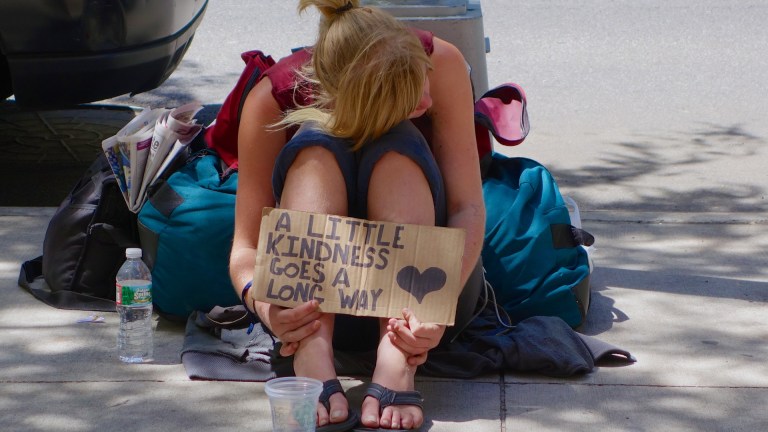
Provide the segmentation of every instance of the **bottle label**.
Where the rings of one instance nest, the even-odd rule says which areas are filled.
[[[133,306],[146,305],[152,303],[151,284],[152,283],[140,285],[122,285],[118,283],[116,285],[117,289],[116,302],[124,306]]]

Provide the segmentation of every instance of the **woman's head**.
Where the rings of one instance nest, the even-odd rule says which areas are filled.
[[[319,107],[330,109],[325,127],[334,135],[354,139],[356,147],[371,139],[376,138],[409,116],[422,102],[426,73],[431,64],[429,58],[417,37],[392,16],[375,7],[360,7],[359,0],[299,0],[299,12],[315,5],[322,14],[318,39],[312,55],[312,77],[319,85],[317,100]]]

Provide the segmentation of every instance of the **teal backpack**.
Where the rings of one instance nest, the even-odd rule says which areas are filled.
[[[194,154],[184,165],[165,180],[156,184],[138,215],[139,234],[145,259],[152,272],[153,282],[153,302],[159,313],[169,318],[185,318],[195,310],[209,311],[216,306],[230,306],[241,304],[229,277],[229,256],[234,228],[234,208],[237,185],[237,171],[223,169],[221,160],[214,150],[205,149]]]
[[[591,246],[595,239],[590,234],[572,225],[568,208],[551,173],[538,162],[524,158],[509,158],[497,153],[490,153],[486,159],[484,168],[483,191],[487,212],[485,238],[482,256],[487,281],[493,289],[497,302],[508,314],[513,324],[533,316],[558,316],[574,328],[582,324],[589,308],[590,292],[590,264],[586,246]]]

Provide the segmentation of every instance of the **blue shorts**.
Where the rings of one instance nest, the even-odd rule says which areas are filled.
[[[367,218],[367,197],[369,184],[374,165],[388,152],[393,151],[408,157],[420,166],[430,186],[435,208],[435,226],[447,226],[446,196],[442,175],[426,140],[417,127],[409,121],[403,121],[377,140],[365,144],[360,150],[353,152],[351,141],[331,136],[307,124],[302,126],[280,152],[275,163],[272,182],[275,199],[279,204],[288,170],[301,150],[313,146],[324,147],[334,154],[346,183],[350,217]],[[341,349],[362,350],[376,349],[378,339],[378,320],[374,318],[340,315],[336,315],[334,346]],[[455,323],[443,336],[443,342],[450,341],[454,335],[464,329],[474,316],[484,284],[482,265],[479,261],[463,289],[458,301]]]
[[[347,189],[349,216],[367,219],[367,202],[369,183],[374,166],[386,153],[394,151],[411,159],[421,168],[430,186],[435,208],[435,226],[445,226],[447,222],[445,189],[442,176],[427,141],[418,129],[409,121],[404,121],[376,140],[367,143],[358,151],[351,151],[352,144],[349,140],[331,136],[307,124],[303,125],[289,142],[283,147],[276,160],[272,181],[275,199],[279,204],[288,171],[300,151],[308,147],[319,146],[331,151],[334,155],[344,177]]]

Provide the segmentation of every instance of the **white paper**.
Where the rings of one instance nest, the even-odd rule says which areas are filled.
[[[139,212],[145,201],[148,188],[158,179],[173,160],[197,135],[203,127],[193,118],[203,107],[198,103],[194,102],[172,110],[163,108],[149,109],[144,110],[113,136],[102,141],[102,149],[108,160],[125,199],[128,208],[135,213]]]

